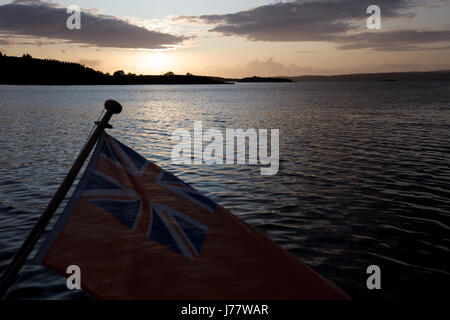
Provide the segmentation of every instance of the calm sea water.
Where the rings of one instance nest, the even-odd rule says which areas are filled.
[[[164,168],[170,170],[268,236],[319,272],[342,287],[354,298],[377,297],[390,298],[410,296],[428,297],[450,283],[449,253],[450,233],[450,82],[354,82],[350,83],[301,83],[198,86],[0,86],[0,273],[4,270],[69,169],[100,113],[105,99],[116,99],[124,105],[124,111],[113,118],[111,134]],[[280,170],[276,176],[262,177],[257,166],[201,166],[173,165],[170,160],[172,132],[178,128],[193,129],[193,120],[203,120],[203,128],[251,128],[280,128]],[[83,292],[74,293],[66,290],[65,279],[42,267],[28,263],[9,295],[9,299],[84,299],[89,297]],[[382,290],[374,292],[366,289],[366,268],[373,264],[379,265],[382,273]]]

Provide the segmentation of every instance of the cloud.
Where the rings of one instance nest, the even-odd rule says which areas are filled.
[[[230,14],[218,15],[204,15],[197,17],[184,17],[191,20],[196,19],[200,22],[217,25],[210,30],[227,35],[236,35],[245,37],[252,40],[273,41],[305,41],[332,40],[337,34],[341,34],[355,29],[355,24],[365,21],[367,8],[373,1],[361,0],[320,0],[318,1],[306,1],[284,2],[257,7],[249,10]],[[376,3],[383,8],[383,17],[397,17],[406,15],[402,10],[411,7],[411,0],[380,0]]]
[[[445,31],[429,31],[407,30],[387,32],[383,30],[375,32],[367,32],[366,25],[367,16],[366,11],[367,7],[372,4],[373,0],[298,0],[291,2],[280,2],[230,14],[193,16],[181,16],[176,19],[183,19],[190,22],[195,21],[205,24],[215,25],[209,30],[229,36],[239,36],[255,41],[270,41],[274,42],[291,41],[321,41],[337,43],[339,48],[344,50],[369,48],[374,50],[393,51],[398,50],[423,49],[419,45],[423,43],[434,43],[450,41],[449,33]],[[420,2],[415,0],[377,0],[376,4],[381,7],[383,19],[393,19],[413,16],[410,9],[418,6]]]
[[[153,31],[113,16],[104,15],[91,10],[81,12],[81,30],[69,30],[66,26],[66,20],[71,15],[66,13],[66,8],[46,1],[16,0],[11,3],[0,6],[0,32],[12,36],[27,36],[59,40],[71,43],[79,43],[99,47],[158,49],[182,43],[187,38],[166,33]]]
[[[398,31],[378,33],[372,32],[366,32],[350,36],[346,36],[336,40],[337,43],[341,43],[337,47],[344,50],[369,48],[378,51],[395,51],[418,50],[430,49],[435,50],[440,50],[449,48],[449,46],[437,47],[424,47],[423,44],[430,44],[450,41],[450,31],[424,31],[407,30],[403,31]]]
[[[279,62],[270,57],[266,60],[261,60],[257,59],[250,61],[244,65],[227,66],[227,67],[222,66],[206,67],[200,71],[207,74],[213,72],[214,72],[222,76],[229,77],[267,76],[294,76],[302,74],[323,73],[328,73],[331,71],[327,69],[314,69],[308,66],[299,66],[294,64],[286,65]]]

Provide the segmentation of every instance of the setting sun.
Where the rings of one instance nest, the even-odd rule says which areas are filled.
[[[169,54],[162,52],[155,52],[153,53],[147,54],[143,56],[142,66],[143,70],[147,73],[159,74],[164,73],[168,71],[172,65],[172,58]]]

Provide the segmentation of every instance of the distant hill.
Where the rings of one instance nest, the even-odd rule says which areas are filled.
[[[227,82],[222,79],[204,76],[198,76],[189,74],[185,75],[176,75],[171,72],[169,72],[164,75],[146,75],[126,74],[122,71],[117,71],[112,75],[89,68],[77,63],[65,62],[54,60],[33,58],[28,54],[18,57],[5,56],[0,51],[0,84],[39,85],[107,85],[118,84],[122,85],[129,84],[226,84]]]
[[[298,82],[307,81],[437,81],[450,80],[450,70],[439,70],[441,71],[417,72],[406,72],[384,73],[376,73],[354,74],[335,75],[329,76],[322,76],[314,75],[291,77],[286,77]]]
[[[252,77],[248,77],[236,80],[238,81],[236,82],[293,82],[293,80],[287,78],[273,77],[258,77],[254,76]]]

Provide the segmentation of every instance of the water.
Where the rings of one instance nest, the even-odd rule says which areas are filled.
[[[350,83],[295,83],[192,86],[0,86],[0,273],[4,270],[69,169],[99,115],[105,99],[116,99],[124,105],[124,112],[114,117],[112,135],[166,169],[170,170],[261,231],[316,270],[342,287],[354,298],[380,297],[391,298],[410,296],[428,297],[450,282],[449,258],[450,224],[450,82],[354,82]],[[176,128],[193,129],[193,120],[203,120],[203,128],[249,128],[280,129],[280,171],[273,177],[261,176],[258,166],[181,166],[170,163],[171,135]],[[28,263],[9,295],[9,299],[89,299],[84,292],[72,293],[65,288],[65,279],[42,267]],[[373,264],[379,265],[382,272],[382,290],[374,292],[366,289],[366,268]]]

